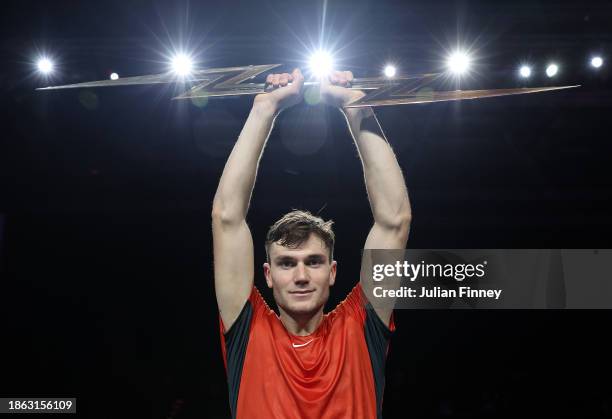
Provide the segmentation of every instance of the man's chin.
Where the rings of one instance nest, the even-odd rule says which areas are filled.
[[[321,306],[314,304],[311,302],[305,302],[301,303],[293,303],[288,305],[285,309],[286,312],[291,315],[298,315],[302,316],[309,315],[314,315],[320,310]]]

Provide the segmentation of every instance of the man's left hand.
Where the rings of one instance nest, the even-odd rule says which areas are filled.
[[[349,88],[353,79],[353,75],[351,71],[332,71],[330,75],[321,78],[320,87],[320,95],[323,102],[329,105],[339,107],[343,107],[352,102],[365,96],[364,92],[357,90],[353,90]]]

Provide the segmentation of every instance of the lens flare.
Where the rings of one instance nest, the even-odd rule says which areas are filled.
[[[602,57],[598,56],[591,58],[591,66],[595,68],[599,68],[603,65],[603,61]]]
[[[448,57],[447,62],[447,66],[451,73],[458,75],[465,74],[469,69],[471,64],[471,60],[470,56],[466,53],[461,51],[458,51],[453,53]]]
[[[48,58],[46,57],[41,57],[37,62],[37,67],[39,71],[40,72],[45,75],[47,75],[53,72],[54,66],[53,62]]]
[[[384,73],[386,77],[391,78],[395,76],[396,74],[396,70],[395,66],[391,65],[387,65],[384,70]]]
[[[531,75],[531,69],[529,66],[525,65],[524,65],[520,67],[519,73],[522,78],[529,78]]]
[[[171,67],[173,72],[179,76],[183,77],[188,76],[192,72],[193,68],[193,61],[189,55],[182,53],[178,53],[172,58],[171,63]]]
[[[333,59],[330,53],[323,51],[317,51],[311,56],[309,64],[310,70],[317,78],[320,78],[328,75],[332,72],[333,68]]]

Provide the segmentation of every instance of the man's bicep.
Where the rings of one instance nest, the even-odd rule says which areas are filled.
[[[397,226],[397,228],[385,227],[378,224],[375,222],[368,235],[363,249],[405,249],[408,237],[409,229],[409,224]]]
[[[388,326],[393,312],[393,307],[395,300],[387,296],[384,301],[375,301],[373,290],[374,286],[373,273],[373,264],[394,264],[397,259],[403,255],[403,250],[406,246],[409,230],[409,225],[403,225],[396,228],[385,227],[375,223],[371,229],[364,245],[364,251],[362,256],[360,277],[362,284],[362,288],[368,300],[372,305],[376,313],[383,323]],[[396,250],[395,252],[371,252],[379,249]],[[387,281],[386,287],[387,289],[391,287]]]
[[[232,225],[223,224],[221,221],[213,220],[213,233],[215,292],[221,318],[226,330],[230,328],[240,313],[252,290],[254,277],[254,252],[252,236],[248,226],[245,221]]]

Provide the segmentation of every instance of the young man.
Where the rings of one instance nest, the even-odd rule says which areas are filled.
[[[225,166],[214,200],[212,214],[215,288],[220,314],[222,347],[228,379],[231,411],[234,418],[317,418],[381,418],[385,360],[389,338],[394,328],[391,309],[373,308],[359,284],[331,313],[324,314],[323,309],[336,278],[337,263],[333,259],[334,235],[330,224],[306,212],[294,211],[284,216],[270,228],[266,242],[268,260],[263,266],[266,283],[272,290],[280,315],[269,309],[254,285],[254,255],[252,235],[245,220],[260,158],[276,117],[280,112],[302,100],[303,76],[297,68],[291,73],[269,75],[266,82],[274,90],[256,97],[250,114]],[[410,203],[401,170],[371,108],[343,108],[347,104],[362,96],[363,92],[348,89],[353,76],[350,72],[336,72],[321,81],[320,93],[323,103],[342,108],[362,161],[367,189],[375,221],[365,242],[365,249],[403,249],[406,245],[411,218]]]

